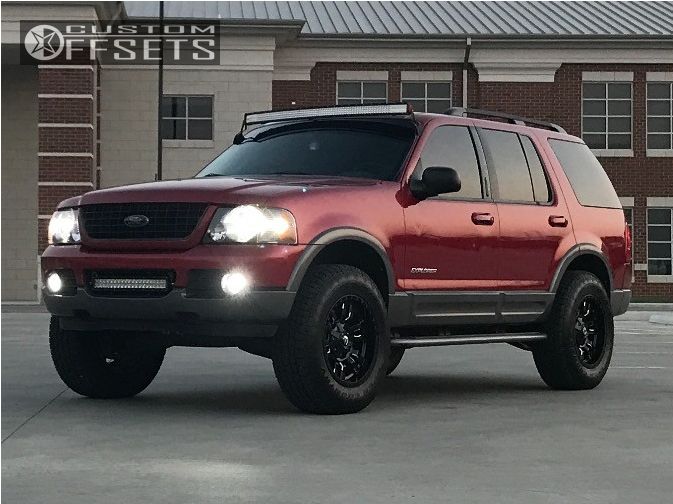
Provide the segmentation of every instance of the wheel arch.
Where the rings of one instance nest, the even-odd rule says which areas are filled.
[[[579,244],[569,251],[563,258],[560,263],[552,280],[550,291],[556,293],[564,276],[567,271],[578,270],[587,271],[596,275],[604,286],[609,298],[613,288],[613,281],[611,269],[607,260],[603,253],[595,246],[591,244]]]
[[[387,303],[388,295],[395,293],[395,278],[393,268],[385,248],[378,239],[366,231],[356,228],[336,228],[324,232],[314,238],[300,257],[291,274],[287,289],[291,291],[297,291],[308,269],[315,264],[326,264],[331,263],[346,264],[357,267],[369,275],[376,284]]]

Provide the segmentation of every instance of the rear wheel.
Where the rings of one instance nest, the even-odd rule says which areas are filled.
[[[612,354],[614,338],[614,323],[609,300],[606,291],[598,278],[589,272],[581,271],[570,271],[565,276],[559,289],[547,327],[548,338],[533,349],[533,356],[540,375],[547,385],[554,389],[571,390],[588,389],[596,387],[602,380],[608,369]]]
[[[49,338],[52,359],[60,377],[69,388],[79,394],[93,398],[120,398],[133,396],[141,392],[151,383],[161,367],[165,353],[165,347],[142,344],[137,338],[121,335],[110,335],[94,332],[66,331],[60,328],[58,317],[51,317]]]
[[[296,407],[304,411],[323,414],[340,414],[360,411],[374,399],[378,387],[385,375],[389,347],[389,335],[382,296],[369,276],[359,269],[344,265],[319,265],[308,272],[298,293],[289,320],[276,336],[273,357],[274,371],[283,392]]]

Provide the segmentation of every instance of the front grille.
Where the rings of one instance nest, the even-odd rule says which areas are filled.
[[[86,288],[91,295],[109,297],[162,297],[172,290],[175,279],[175,272],[170,270],[136,269],[90,270],[85,271]]]
[[[80,211],[83,226],[88,236],[95,239],[144,239],[148,240],[165,239],[180,239],[185,238],[191,234],[198,223],[206,208],[207,204],[197,203],[121,203],[119,204],[98,204],[83,206]],[[139,219],[129,223],[127,218],[132,216],[143,217]],[[141,221],[139,226],[137,221]]]

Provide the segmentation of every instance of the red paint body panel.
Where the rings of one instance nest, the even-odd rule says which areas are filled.
[[[143,202],[202,202],[210,204],[196,229],[186,240],[132,242],[93,240],[84,234],[82,246],[49,246],[43,256],[42,267],[45,272],[58,268],[75,269],[78,284],[82,286],[83,270],[101,268],[169,268],[177,270],[177,287],[185,286],[189,269],[244,269],[250,273],[256,286],[279,288],[285,287],[296,264],[308,244],[327,231],[338,228],[355,228],[366,232],[385,249],[393,269],[397,290],[548,290],[562,258],[578,243],[591,244],[603,253],[612,267],[615,288],[629,288],[630,278],[624,231],[625,224],[622,210],[581,207],[546,140],[548,136],[567,140],[569,136],[521,126],[498,123],[498,128],[521,133],[532,137],[542,155],[556,198],[551,206],[506,204],[483,201],[416,200],[410,193],[408,181],[428,136],[435,127],[445,124],[493,127],[494,122],[428,114],[416,114],[420,135],[397,182],[383,182],[358,179],[313,177],[207,178],[139,184],[97,191],[64,201],[60,208],[98,203]],[[201,243],[211,217],[218,206],[248,203],[289,209],[296,218],[299,246],[205,245]],[[476,225],[471,218],[473,213],[489,213],[494,217],[493,225]],[[564,216],[569,220],[566,227],[549,226],[549,216]],[[411,273],[411,268],[437,268],[437,274]]]

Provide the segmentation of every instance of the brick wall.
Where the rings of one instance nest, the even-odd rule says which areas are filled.
[[[39,68],[39,92],[38,96],[39,124],[38,237],[38,249],[41,254],[47,244],[46,230],[49,218],[56,206],[61,200],[92,190],[94,186],[96,127],[96,83],[97,69],[90,65],[74,65],[70,67],[57,67],[43,66]]]
[[[582,71],[626,71],[634,73],[633,88],[633,145],[634,157],[626,158],[601,157],[601,161],[620,196],[635,198],[634,219],[634,258],[636,263],[645,264],[647,260],[646,243],[646,197],[651,196],[673,196],[673,158],[646,158],[646,134],[645,130],[646,104],[646,72],[673,72],[673,65],[601,65],[563,64],[557,72],[553,83],[502,82],[479,82],[477,72],[471,67],[468,76],[468,102],[471,107],[498,110],[552,121],[561,125],[571,134],[581,136]],[[330,105],[336,102],[336,70],[388,70],[389,101],[400,100],[400,72],[404,70],[432,71],[437,70],[453,70],[453,103],[457,106],[462,105],[462,66],[458,64],[317,63],[311,72],[311,81],[273,81],[273,105],[274,109],[309,106]],[[673,300],[673,283],[658,284],[647,283],[647,274],[643,271],[635,271],[634,295],[643,300]]]

